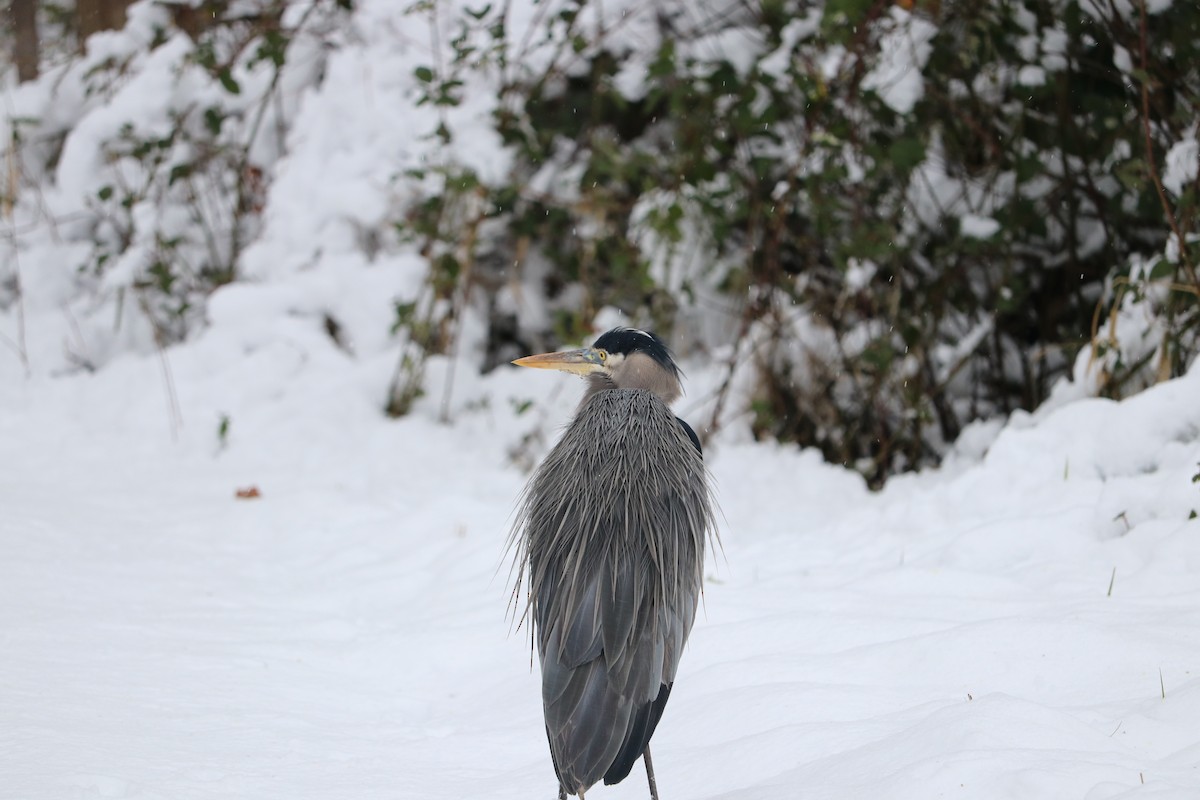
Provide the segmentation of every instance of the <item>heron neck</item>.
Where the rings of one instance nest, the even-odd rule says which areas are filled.
[[[586,389],[581,402],[581,406],[599,392],[616,389],[643,389],[649,391],[669,406],[681,396],[681,388],[678,381],[673,378],[669,379],[657,380],[630,385],[617,385],[607,375],[593,374],[586,377]]]

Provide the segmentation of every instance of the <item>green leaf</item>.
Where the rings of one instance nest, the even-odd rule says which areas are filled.
[[[922,162],[925,157],[925,147],[922,141],[914,137],[900,138],[892,143],[888,152],[890,160],[899,171],[906,173],[910,171]]]
[[[391,334],[394,335],[401,329],[410,325],[415,317],[416,306],[416,302],[408,302],[394,301],[394,318],[393,323],[390,329]]]
[[[193,171],[193,166],[189,163],[178,164],[172,167],[169,173],[168,181],[168,185],[173,185],[177,180],[190,176]]]
[[[231,71],[227,67],[220,70],[217,75],[219,81],[225,90],[231,94],[237,95],[240,94],[240,86],[232,76]]]
[[[204,110],[204,118],[205,126],[209,133],[215,137],[219,135],[221,131],[225,117],[221,110],[218,107],[212,106]]]
[[[854,36],[860,23],[865,23],[865,17],[869,10],[874,4],[873,0],[827,0],[821,20],[822,32],[827,40],[837,43],[846,43]]]
[[[1162,280],[1172,278],[1175,273],[1175,266],[1164,258],[1159,258],[1149,271],[1148,275],[1148,279],[1152,281]]]
[[[276,67],[280,67],[285,63],[286,50],[290,40],[287,36],[278,30],[270,30],[265,33],[257,51],[256,58],[263,60],[270,60]]]
[[[875,371],[882,372],[886,370],[896,356],[895,350],[887,339],[877,339],[864,348],[860,356],[861,362]]]
[[[431,83],[434,79],[434,73],[432,69],[427,66],[419,66],[414,71],[414,76],[423,83]]]
[[[1147,184],[1148,171],[1144,160],[1140,158],[1131,158],[1117,165],[1113,171],[1115,175],[1125,188],[1134,192],[1140,192]]]

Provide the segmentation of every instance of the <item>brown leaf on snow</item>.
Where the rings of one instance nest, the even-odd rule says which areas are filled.
[[[257,486],[251,486],[237,489],[235,495],[237,499],[256,499],[261,497],[261,493]]]

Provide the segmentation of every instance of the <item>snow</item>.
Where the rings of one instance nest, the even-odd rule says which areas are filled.
[[[1043,86],[1046,82],[1046,72],[1044,68],[1034,65],[1025,65],[1020,68],[1017,77],[1017,83],[1023,86]]]
[[[1114,66],[1120,71],[1125,74],[1132,74],[1134,68],[1132,56],[1128,49],[1118,44],[1114,45],[1113,60]]]
[[[1064,70],[1068,66],[1067,53],[1069,38],[1067,33],[1060,23],[1056,23],[1056,27],[1043,29],[1040,44],[1041,54],[1041,65],[1047,70],[1052,72]]]
[[[974,214],[964,214],[960,219],[960,230],[963,236],[979,239],[987,239],[998,233],[1001,227],[998,221],[991,217],[987,217]]]
[[[881,38],[879,45],[880,53],[878,62],[865,76],[862,83],[863,88],[876,91],[884,103],[897,112],[903,114],[909,112],[924,95],[924,83],[921,72],[932,51],[932,40],[937,31],[935,25],[897,6],[890,8],[891,26]]]
[[[1177,196],[1182,195],[1188,185],[1195,181],[1200,170],[1200,144],[1194,132],[1173,145],[1168,152],[1165,159],[1166,165],[1162,179],[1164,186]]]
[[[209,331],[166,354],[184,423],[173,443],[158,357],[125,356],[96,374],[21,377],[14,358],[0,360],[0,537],[0,630],[4,631],[0,725],[8,797],[149,797],[554,797],[526,633],[510,630],[504,538],[525,475],[512,462],[521,450],[543,453],[580,392],[570,377],[502,368],[484,377],[460,375],[451,402],[453,425],[438,424],[442,380],[408,418],[390,422],[379,411],[391,356],[377,346],[349,359],[308,316],[278,316],[266,305],[271,287],[231,287],[218,294]],[[1195,717],[1200,711],[1200,521],[1187,519],[1200,502],[1195,476],[1200,460],[1200,369],[1120,403],[1081,398],[1039,415],[1020,415],[939,471],[896,479],[879,495],[811,452],[719,435],[707,453],[724,516],[722,548],[709,562],[704,605],[655,744],[660,786],[669,798],[817,797],[1192,797],[1199,787]],[[297,283],[279,307],[314,304],[327,285]],[[638,774],[621,786],[594,790],[596,798],[643,797]],[[685,364],[693,389],[710,381],[704,364]],[[262,498],[237,500],[234,491],[252,486]],[[224,445],[216,432],[222,414],[231,420]],[[45,335],[35,314],[30,335]]]
[[[512,167],[486,123],[495,103],[485,91],[446,114],[454,146],[430,137],[442,112],[414,104],[416,67],[432,63],[426,18],[395,15],[391,0],[357,2],[354,44],[324,52],[318,39],[297,41],[325,82],[286,72],[281,115],[294,122],[280,154],[257,142],[272,180],[258,234],[238,263],[244,279],[212,295],[201,332],[160,353],[144,321],[108,294],[80,296],[76,269],[90,243],[72,227],[29,233],[33,211],[19,204],[3,275],[19,276],[22,300],[0,308],[0,796],[22,800],[244,798],[554,798],[555,792],[526,630],[513,631],[505,537],[528,469],[548,450],[581,391],[571,377],[503,367],[478,375],[481,319],[469,304],[458,320],[456,357],[433,357],[412,414],[392,421],[381,413],[403,342],[388,333],[395,303],[417,299],[425,274],[422,256],[389,236],[391,222],[421,185],[397,178],[407,169],[471,169],[487,179]],[[663,797],[732,800],[803,798],[1194,798],[1200,790],[1200,519],[1200,367],[1119,403],[1091,398],[1097,366],[1085,354],[1042,410],[969,427],[941,469],[898,478],[872,494],[854,471],[823,463],[816,452],[752,441],[745,425],[726,423],[705,451],[723,513],[721,543],[706,568],[705,599],[654,747]],[[167,103],[185,88],[138,70],[103,103],[79,104],[78,62],[53,96],[40,83],[16,91],[12,105],[50,130],[71,130],[48,206],[61,215],[81,208],[64,187],[95,194],[100,149],[124,115],[155,126],[144,91]],[[930,25],[897,8],[874,89],[898,111],[919,100]],[[974,186],[953,184],[930,159],[937,197],[917,198],[918,214],[941,208],[961,217],[964,235],[992,236],[994,223]],[[689,394],[676,410],[703,430],[729,352],[684,363]],[[534,253],[500,299],[532,330],[554,312],[521,287],[552,267]],[[141,2],[125,35],[99,36],[96,53],[130,57],[162,9]],[[790,23],[770,67],[783,71],[794,46],[815,32],[813,16]],[[593,790],[591,800],[645,797],[639,770],[625,784]],[[184,41],[172,39],[149,61],[167,72],[183,58]],[[804,315],[798,340],[813,352],[833,341]],[[976,345],[990,328],[978,320],[954,352]],[[870,281],[874,264],[852,264],[851,284]],[[663,260],[664,284],[688,266]],[[324,329],[327,315],[342,326],[336,343]],[[534,6],[514,4],[514,30]],[[1192,180],[1185,161],[1163,175]],[[384,239],[369,253],[361,239],[377,232]],[[544,65],[551,42],[527,54]],[[743,46],[715,36],[705,47]]]
[[[821,16],[821,9],[815,7],[806,16],[790,20],[780,32],[780,46],[761,59],[759,66],[762,71],[780,81],[784,81],[796,45],[810,38],[820,30]]]

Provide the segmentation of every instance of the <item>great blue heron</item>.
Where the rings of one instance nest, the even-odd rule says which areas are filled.
[[[668,408],[681,394],[680,373],[667,347],[655,334],[619,327],[600,336],[591,347],[526,357],[512,362],[520,366],[560,370],[584,376],[588,386],[574,419],[528,483],[513,532],[520,571],[516,597],[525,579],[541,665],[545,722],[561,800],[569,794],[580,796],[601,779],[608,785],[623,780],[643,755],[652,798],[658,798],[649,745],[668,698],[700,596],[706,536],[714,529],[709,487],[698,436]]]

